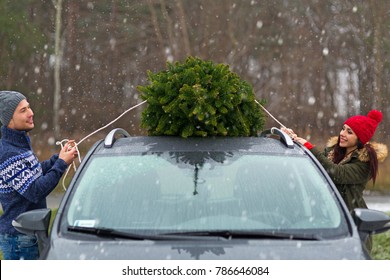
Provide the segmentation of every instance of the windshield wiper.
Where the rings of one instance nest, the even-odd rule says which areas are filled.
[[[136,240],[150,240],[155,239],[156,236],[144,235],[120,231],[114,229],[101,227],[98,228],[94,227],[69,226],[68,229],[69,231],[82,233],[94,235],[101,237],[110,238],[122,238]]]
[[[273,239],[296,240],[319,240],[323,239],[320,236],[312,234],[305,234],[289,233],[270,231],[248,231],[226,230],[219,230],[217,231],[185,231],[165,233],[164,235],[177,236],[205,236],[222,237],[228,239]]]
[[[91,227],[69,226],[68,231],[94,235],[106,238],[121,238],[135,240],[169,240],[182,239],[192,239],[202,237],[218,237],[228,239],[272,239],[295,240],[321,240],[320,236],[312,234],[303,234],[289,233],[270,231],[245,231],[229,230],[207,231],[190,231],[168,232],[156,235],[143,235],[129,232],[119,231],[114,229],[101,227]]]
[[[188,240],[199,239],[199,236],[183,235],[167,235],[163,234],[149,235],[139,234],[130,232],[120,231],[115,229],[102,227],[87,227],[73,226],[69,226],[68,231],[81,233],[93,235],[100,237],[107,238],[114,238],[112,239],[118,238],[136,240],[155,240],[153,241],[162,240],[178,240],[176,239],[184,240]]]

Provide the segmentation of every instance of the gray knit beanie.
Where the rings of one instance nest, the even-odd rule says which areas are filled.
[[[0,120],[2,124],[7,126],[12,118],[15,110],[16,108],[22,100],[26,99],[26,97],[22,94],[18,92],[14,91],[0,91]]]

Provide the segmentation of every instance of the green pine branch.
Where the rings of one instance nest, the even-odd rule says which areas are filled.
[[[146,109],[142,112],[141,126],[147,129],[150,135],[177,135],[185,138],[196,136],[204,137],[209,136],[255,136],[263,127],[265,121],[263,113],[258,105],[256,104],[252,86],[230,70],[228,65],[216,64],[211,61],[206,61],[193,57],[189,57],[183,62],[167,63],[167,69],[156,73],[148,72],[148,85],[137,87],[143,99],[148,101]],[[263,106],[265,101],[260,102]]]

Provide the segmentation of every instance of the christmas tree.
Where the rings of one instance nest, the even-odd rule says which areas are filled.
[[[142,112],[141,126],[147,129],[149,135],[178,135],[185,138],[195,136],[255,136],[263,127],[265,119],[262,110],[255,102],[255,98],[252,86],[230,70],[228,65],[218,64],[193,57],[188,57],[184,63],[167,63],[167,69],[156,73],[148,72],[149,85],[136,87],[141,93],[142,98],[147,101],[147,108]],[[265,101],[261,99],[260,104],[264,105]]]

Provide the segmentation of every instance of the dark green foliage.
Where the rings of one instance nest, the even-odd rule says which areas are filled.
[[[388,231],[383,233],[374,235],[373,238],[373,248],[371,254],[372,258],[376,260],[389,260],[390,258],[390,231]]]
[[[2,12],[0,15],[0,36],[2,44],[2,52],[6,54],[2,56],[2,59],[7,58],[6,61],[2,61],[2,65],[6,62],[15,63],[15,60],[23,61],[28,59],[30,55],[34,53],[37,49],[42,48],[45,41],[39,22],[35,21],[30,11],[26,7],[34,1],[28,0],[20,0],[18,1],[0,1],[0,11]],[[35,6],[40,7],[37,3]]]
[[[190,57],[183,63],[167,63],[167,70],[154,73],[148,71],[149,86],[138,86],[138,90],[142,93],[142,98],[148,101],[146,109],[142,113],[141,126],[147,129],[150,135],[178,135],[183,137],[200,136],[255,136],[263,127],[265,119],[261,108],[256,104],[252,86],[237,75],[229,70],[229,66],[222,64],[215,64],[210,61],[205,61],[198,58]],[[266,103],[262,100],[261,104]]]

